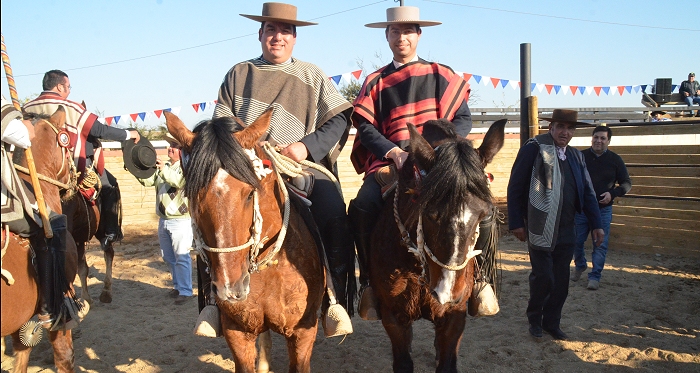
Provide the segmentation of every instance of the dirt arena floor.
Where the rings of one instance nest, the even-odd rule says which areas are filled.
[[[641,254],[614,250],[610,250],[599,291],[586,290],[586,278],[570,284],[570,293],[564,309],[562,329],[570,335],[570,341],[555,341],[546,334],[539,342],[530,337],[525,312],[528,296],[529,263],[525,244],[506,234],[500,242],[502,277],[501,310],[498,315],[486,318],[469,318],[461,346],[458,365],[462,372],[700,372],[700,259],[668,256],[663,253]],[[224,340],[195,337],[191,332],[197,315],[196,299],[177,307],[168,296],[170,274],[160,256],[155,223],[143,227],[126,226],[123,244],[116,246],[112,304],[101,304],[97,301],[105,271],[102,254],[96,242],[91,242],[87,260],[91,268],[90,293],[97,302],[78,329],[75,341],[76,372],[149,372],[235,372],[230,352]],[[380,321],[363,321],[356,316],[353,320],[355,332],[344,340],[337,338],[325,339],[320,328],[312,359],[312,369],[316,372],[391,372],[391,347]],[[416,372],[434,372],[433,327],[428,321],[421,321],[414,325],[413,355]],[[29,372],[54,372],[50,346],[45,337],[32,353]],[[273,371],[287,372],[287,356],[283,338],[273,334]],[[13,364],[11,342],[8,336],[6,350],[2,357],[2,372],[10,372]]]

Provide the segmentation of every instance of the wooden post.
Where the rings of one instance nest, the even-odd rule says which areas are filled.
[[[529,96],[528,99],[528,108],[530,128],[529,127],[530,138],[534,137],[539,135],[539,131],[538,108],[538,100],[537,96]]]

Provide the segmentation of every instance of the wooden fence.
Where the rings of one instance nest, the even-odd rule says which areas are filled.
[[[610,124],[614,132],[610,149],[621,155],[628,167],[632,180],[633,188],[627,196],[616,199],[613,210],[613,223],[611,227],[610,248],[700,257],[700,121],[688,124],[657,125],[645,122]],[[117,178],[122,192],[124,219],[126,225],[134,224],[155,229],[157,220],[155,212],[155,191],[153,187],[145,188],[130,174],[124,170],[121,151],[111,150],[107,152],[106,166]],[[519,134],[507,133],[504,147],[486,170],[495,176],[491,187],[494,197],[501,200],[506,199],[507,187],[513,162],[520,146]],[[352,135],[339,158],[339,172],[346,204],[356,195],[362,183],[362,177],[355,172],[349,160],[349,155],[353,139]],[[590,147],[591,128],[577,129],[572,145],[582,149]],[[483,139],[483,133],[472,132],[469,136],[477,147]],[[159,156],[166,157],[164,149],[158,149]]]

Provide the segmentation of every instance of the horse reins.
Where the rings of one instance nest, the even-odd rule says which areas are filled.
[[[452,271],[457,271],[465,268],[470,259],[481,254],[481,250],[474,250],[475,245],[479,235],[479,227],[477,226],[473,240],[474,245],[469,246],[466,258],[463,263],[456,265],[451,265],[443,263],[436,257],[425,242],[422,220],[422,211],[419,211],[418,223],[416,230],[416,245],[412,242],[408,231],[401,221],[398,210],[399,188],[397,187],[394,192],[393,211],[394,218],[401,235],[401,238],[408,251],[414,255],[421,265],[422,271],[421,277],[426,278],[426,270],[427,260],[426,256],[430,258],[434,263],[443,268]],[[416,176],[417,181],[420,179]]]

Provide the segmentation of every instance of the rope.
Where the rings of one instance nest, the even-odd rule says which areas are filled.
[[[38,173],[37,175],[40,180],[45,181],[60,188],[68,190],[72,188],[71,184],[66,184],[58,181],[58,180],[53,179],[42,174]],[[15,169],[27,175],[29,175],[29,169],[19,165],[15,164],[14,165]]]
[[[301,162],[297,162],[292,159],[281,154],[272,147],[269,143],[264,143],[263,149],[268,158],[275,163],[276,172],[284,174],[293,177],[301,175],[303,171],[302,165],[303,166],[314,169],[322,173],[326,176],[333,182],[342,198],[342,189],[335,175],[324,167],[312,162],[303,159]]]
[[[2,261],[6,253],[9,244],[10,236],[9,225],[4,224],[5,242],[3,245],[0,255],[0,272],[1,276],[6,278],[8,285],[13,285],[15,281],[10,271],[3,268]]]

